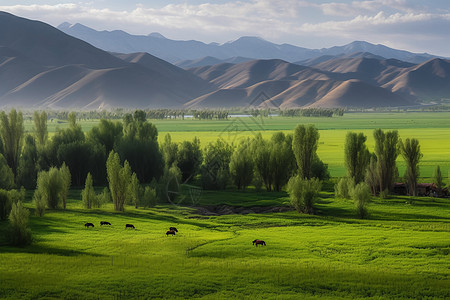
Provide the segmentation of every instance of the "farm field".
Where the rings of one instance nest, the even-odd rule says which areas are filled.
[[[401,138],[415,138],[419,139],[423,156],[420,164],[421,170],[421,177],[427,178],[432,177],[436,165],[440,165],[444,177],[448,177],[450,170],[450,112],[411,112],[405,113],[398,112],[394,113],[346,113],[343,117],[323,118],[306,117],[298,118],[283,117],[255,118],[246,117],[240,118],[231,118],[225,121],[209,120],[195,120],[191,119],[179,120],[151,120],[158,128],[160,142],[168,132],[174,141],[179,142],[193,139],[196,135],[204,146],[221,138],[230,143],[237,143],[240,139],[254,136],[260,132],[267,139],[276,131],[282,131],[290,134],[298,124],[314,124],[320,131],[318,154],[323,161],[328,164],[331,176],[336,177],[345,175],[345,168],[343,164],[343,154],[345,138],[348,131],[363,132],[368,138],[367,143],[369,150],[373,151],[374,144],[373,135],[373,130],[379,128],[386,130],[398,130]],[[50,135],[58,128],[64,128],[68,126],[67,122],[54,120],[48,124]],[[81,120],[80,123],[84,131],[89,131],[92,127],[98,124],[98,120]],[[404,173],[404,165],[403,160],[399,155],[398,162],[400,175]],[[31,131],[33,127],[32,121],[26,121],[25,126],[26,130]]]
[[[315,216],[299,214],[295,211],[244,215],[200,216],[190,207],[160,206],[150,209],[136,209],[128,206],[125,213],[114,212],[111,203],[104,208],[90,211],[81,207],[80,190],[71,190],[67,210],[49,210],[43,218],[32,215],[30,223],[36,242],[31,246],[24,248],[0,247],[0,298],[11,299],[106,299],[187,298],[210,299],[358,299],[368,297],[378,299],[421,298],[448,299],[450,295],[450,264],[448,257],[450,250],[450,203],[448,199],[423,198],[412,199],[403,197],[373,201],[369,208],[371,215],[369,220],[356,219],[351,200],[333,199],[331,193],[323,192]],[[254,206],[283,205],[287,202],[287,193],[248,192],[227,191],[223,192],[204,192],[200,205],[219,204]],[[180,232],[176,235],[166,237],[165,232],[171,226],[176,226]],[[265,240],[267,247],[254,247],[251,242],[257,238]],[[112,227],[99,227],[100,220],[112,222]],[[84,229],[84,222],[94,222],[95,228]],[[125,229],[126,222],[135,225],[136,230]],[[25,205],[33,210],[31,201]]]

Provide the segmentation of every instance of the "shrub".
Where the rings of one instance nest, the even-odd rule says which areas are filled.
[[[37,216],[38,216],[42,217],[45,213],[46,204],[46,200],[42,193],[37,190],[36,190],[33,196],[33,200],[35,204],[36,208],[35,212]]]
[[[356,210],[358,215],[361,219],[367,218],[368,217],[368,213],[367,206],[369,202],[371,197],[371,193],[370,188],[366,183],[362,182],[361,182],[354,187],[351,192],[352,199],[355,201]]]
[[[85,187],[82,191],[81,193],[83,206],[88,209],[91,209],[96,201],[97,196],[94,190],[92,177],[90,173],[88,173],[86,178]]]
[[[1,189],[0,190],[0,220],[6,220],[11,210],[12,204],[11,200],[9,196],[8,191]]]
[[[53,167],[48,170],[50,171],[43,171],[39,172],[37,180],[37,187],[34,193],[38,193],[35,198],[36,199],[43,198],[47,204],[47,207],[53,209],[57,208],[62,202],[64,208],[65,208],[67,195],[70,185],[70,174],[67,167],[63,163],[63,166],[59,169]]]
[[[389,194],[389,193],[388,189],[384,189],[386,190],[380,191],[379,195],[380,199],[384,199],[388,198]]]
[[[321,189],[321,185],[320,181],[316,178],[308,179],[304,179],[298,175],[291,178],[288,183],[288,192],[290,196],[291,205],[294,206],[297,211],[306,213],[311,214],[314,212],[314,204],[318,197],[319,193]]]
[[[11,212],[9,216],[10,224],[10,229],[9,233],[10,243],[15,246],[22,246],[31,244],[32,240],[31,230],[28,227],[29,210],[23,207],[22,201],[18,201],[17,203],[13,203],[12,206]]]
[[[346,199],[350,199],[351,197],[351,192],[354,187],[354,181],[352,178],[348,177],[341,177],[335,186],[335,196],[338,197]]]
[[[142,198],[141,203],[144,207],[152,207],[156,205],[157,196],[156,195],[156,189],[149,186],[146,186],[144,189]]]

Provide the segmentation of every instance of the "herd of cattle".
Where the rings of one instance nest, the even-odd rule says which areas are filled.
[[[166,236],[172,235],[173,237],[177,231],[178,233],[178,231],[176,227],[170,227],[168,231],[166,232]],[[263,240],[259,240],[257,239],[252,242],[257,248],[258,245],[265,246],[266,246],[266,244]],[[89,222],[84,224],[85,228],[94,227],[94,224]],[[107,225],[111,226],[111,223],[106,221],[101,221],[100,224],[100,226]],[[131,224],[126,224],[125,227],[126,230],[128,228],[135,229],[135,226]]]

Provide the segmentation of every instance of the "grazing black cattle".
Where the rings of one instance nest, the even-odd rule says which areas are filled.
[[[178,232],[177,228],[175,227],[170,227],[169,230],[172,231]]]
[[[101,227],[103,225],[110,225],[111,227],[111,223],[106,221],[101,221],[100,223]]]
[[[94,224],[92,223],[85,223],[85,225],[83,225],[87,228],[92,227],[94,227]]]
[[[126,224],[126,225],[125,229],[130,228],[135,229],[135,226],[131,224]]]
[[[174,230],[170,230],[166,232],[166,236],[171,235],[175,235],[175,231]]]
[[[256,239],[257,240],[255,240],[252,242],[254,246],[255,244],[257,248],[258,245],[266,246],[266,243],[264,241]]]

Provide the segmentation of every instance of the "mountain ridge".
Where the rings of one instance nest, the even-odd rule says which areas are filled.
[[[380,44],[376,45],[363,41],[355,41],[345,45],[319,49],[310,49],[285,43],[277,44],[270,42],[258,37],[246,36],[224,43],[205,43],[193,40],[181,41],[147,35],[133,35],[120,30],[120,34],[115,31],[98,31],[78,23],[68,27],[66,22],[57,27],[64,32],[78,38],[85,40],[93,45],[106,51],[125,53],[138,52],[146,52],[172,63],[188,60],[196,60],[208,56],[222,60],[234,57],[246,57],[254,59],[280,59],[292,62],[305,60],[325,55],[332,55],[347,54],[357,52],[368,52],[388,58],[393,58],[414,63],[420,63],[437,56],[425,53],[414,53],[403,50],[393,49]]]

